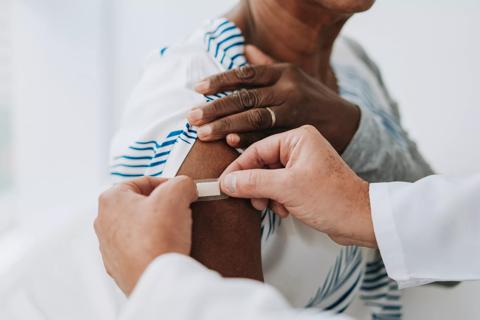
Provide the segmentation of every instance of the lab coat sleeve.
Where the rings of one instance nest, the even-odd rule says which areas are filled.
[[[375,234],[389,277],[397,281],[400,287],[410,287],[436,281],[459,281],[480,279],[480,201],[480,174],[471,177],[456,178],[441,176],[431,176],[414,183],[388,183],[370,184],[370,198]]]
[[[273,287],[256,281],[244,279],[224,279],[217,273],[208,269],[191,258],[177,254],[168,254],[157,258],[146,270],[129,299],[120,316],[120,320],[152,320],[167,319],[171,320],[236,319],[260,319],[264,320],[293,319],[330,319],[347,320],[347,318],[311,310],[293,310],[286,301]]]

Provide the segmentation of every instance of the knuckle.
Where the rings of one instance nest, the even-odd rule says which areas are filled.
[[[286,66],[286,72],[290,75],[297,75],[300,71],[301,70],[300,67],[295,64],[289,63]]]
[[[247,191],[254,190],[258,184],[259,185],[261,182],[261,177],[253,171],[249,171],[247,177],[245,186],[244,187],[248,190],[244,190]]]
[[[109,198],[109,195],[110,191],[108,190],[103,192],[99,195],[98,200],[99,205],[104,205],[107,201],[108,203]]]
[[[193,180],[189,177],[184,175],[180,175],[172,179],[172,184],[170,187],[172,191],[182,194],[190,189],[194,184]]]
[[[223,99],[219,99],[212,102],[209,108],[206,108],[204,111],[206,117],[210,117],[215,115],[218,114],[222,114],[226,108],[225,98],[221,98]]]
[[[258,105],[268,105],[276,102],[277,99],[273,90],[264,90],[260,92],[260,90],[255,89],[255,92],[257,96]]]
[[[269,79],[274,76],[274,74],[272,66],[264,65],[259,65],[261,66],[257,66],[255,70],[256,72],[256,78],[258,79],[262,79],[266,80]]]
[[[230,120],[231,119],[227,117],[225,118],[220,120],[216,123],[215,128],[216,129],[215,131],[225,132],[230,130],[232,126],[232,121]]]
[[[248,109],[253,107],[258,104],[258,96],[256,92],[257,91],[251,90],[243,89],[239,91],[238,90],[237,99],[238,97],[238,102],[241,107],[245,109]]]
[[[177,179],[177,183],[183,188],[185,188],[194,185],[193,179],[189,177],[184,175],[182,175],[175,178]]]
[[[230,83],[229,82],[230,76],[229,78],[228,72],[224,72],[213,76],[209,78],[209,82],[211,90],[214,91],[218,90],[218,88],[222,86],[222,84]]]
[[[249,123],[253,128],[257,129],[261,129],[265,127],[268,121],[266,114],[263,109],[253,109],[248,113],[248,117],[247,119]]]
[[[318,131],[317,130],[314,126],[310,125],[304,125],[298,129],[303,133],[301,134],[303,134],[307,136],[313,136],[318,135]]]
[[[256,74],[256,69],[252,66],[247,65],[236,69],[234,71],[235,76],[240,80],[247,81],[252,80],[255,78]]]
[[[279,181],[285,186],[286,190],[291,190],[287,188],[292,188],[294,187],[294,183],[297,179],[298,178],[295,173],[294,173],[290,171],[286,171],[284,175],[279,176]]]
[[[286,78],[293,82],[297,82],[300,81],[303,73],[302,69],[298,66],[293,64],[289,64],[287,65],[285,74]]]
[[[96,233],[97,234],[99,233],[100,229],[100,223],[98,218],[97,217],[94,221],[93,226]]]
[[[293,98],[298,91],[296,82],[291,80],[287,80],[280,83],[278,85],[278,92],[281,93],[282,100],[288,100]]]

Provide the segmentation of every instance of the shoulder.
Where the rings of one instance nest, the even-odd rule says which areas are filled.
[[[341,36],[337,41],[335,48],[335,53],[337,57],[336,62],[340,65],[348,65],[356,67],[356,69],[373,78],[381,88],[388,96],[388,92],[380,69],[377,64],[358,41],[348,36]]]
[[[186,38],[176,42],[169,46],[160,48],[150,53],[146,61],[145,68],[145,72],[154,71],[170,77],[171,72],[182,73],[189,80],[197,80],[201,77],[204,77],[221,70],[228,70],[243,65],[247,63],[244,54],[244,47],[245,41],[241,31],[237,27],[234,23],[224,18],[219,18],[206,21]]]
[[[363,69],[374,76],[376,78],[383,83],[381,77],[381,73],[376,63],[372,59],[362,45],[357,41],[347,36],[340,36],[337,40],[334,47],[333,55],[334,63],[341,65],[345,65],[354,66],[358,69],[359,68]]]
[[[357,98],[361,98],[363,103],[369,102],[376,106],[372,109],[383,110],[392,114],[399,119],[398,107],[388,90],[379,67],[359,42],[347,36],[341,36],[336,41],[332,55],[332,63],[336,72],[337,76],[343,84],[344,89],[348,91],[355,91]],[[372,97],[374,101],[367,101],[371,99]],[[359,87],[363,88],[360,91]]]
[[[138,87],[149,81],[160,82],[167,81],[172,84],[183,85],[187,84],[192,81],[198,80],[204,73],[213,72],[217,69],[216,65],[212,62],[204,47],[203,38],[204,31],[202,27],[192,33],[186,38],[171,44],[167,46],[156,49],[149,53],[143,66],[143,73]]]
[[[175,172],[186,156],[195,138],[195,132],[188,124],[185,118],[186,112],[199,103],[215,99],[215,97],[201,95],[193,89],[195,83],[205,77],[247,63],[243,51],[244,40],[240,30],[232,23],[225,19],[216,19],[207,22],[184,39],[168,47],[155,50],[147,59],[142,76],[135,88],[128,102],[119,127],[112,142],[111,152],[114,157],[115,174],[122,177],[149,174],[163,174]],[[169,161],[161,160],[157,156],[167,154]],[[147,161],[137,165],[137,161]],[[217,98],[222,94],[216,94]]]

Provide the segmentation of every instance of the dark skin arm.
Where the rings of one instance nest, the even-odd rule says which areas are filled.
[[[192,249],[191,256],[209,268],[218,272],[223,276],[247,278],[263,281],[263,275],[261,262],[260,233],[260,215],[250,204],[248,200],[230,198],[225,200],[206,202],[197,202],[192,205],[193,217]],[[196,179],[217,178],[232,161],[238,157],[238,153],[223,142],[206,143],[197,141],[179,171],[178,175],[186,175]]]

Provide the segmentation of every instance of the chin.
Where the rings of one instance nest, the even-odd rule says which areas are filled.
[[[375,2],[375,0],[313,0],[317,3],[327,9],[337,13],[351,14],[365,11],[371,8]]]

